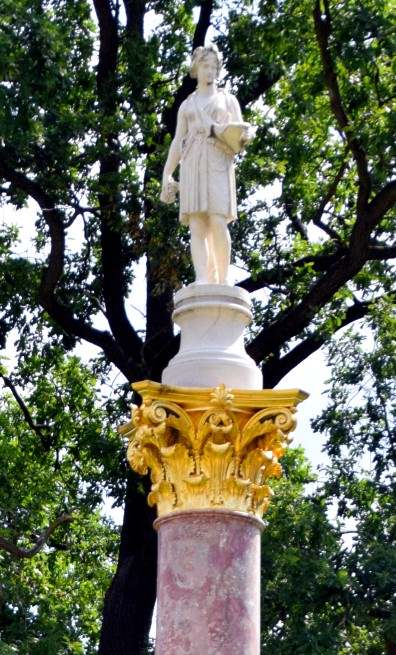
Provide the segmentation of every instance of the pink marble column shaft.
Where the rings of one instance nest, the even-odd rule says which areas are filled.
[[[259,655],[260,649],[260,535],[263,525],[260,519],[233,511],[204,509],[179,512],[157,519],[155,524],[159,537],[157,607],[156,655]]]

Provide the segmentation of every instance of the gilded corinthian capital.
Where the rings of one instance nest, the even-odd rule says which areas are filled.
[[[231,390],[222,385],[216,388],[190,388],[164,385],[144,380],[132,386],[142,396],[142,405],[132,408],[132,419],[119,430],[129,441],[127,456],[133,470],[143,475],[150,471],[152,483],[148,504],[157,506],[159,516],[186,509],[221,508],[250,513],[259,517],[267,510],[272,492],[267,480],[282,475],[282,468],[279,462],[290,440],[289,434],[295,427],[294,409],[307,395],[299,390]]]

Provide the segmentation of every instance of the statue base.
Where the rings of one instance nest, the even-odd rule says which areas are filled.
[[[244,348],[243,333],[244,329],[252,320],[249,296],[248,292],[240,288],[226,285],[206,284],[202,285],[190,285],[178,291],[174,299],[175,307],[173,318],[181,330],[181,340],[179,352],[169,363],[162,376],[162,384],[183,386],[214,387],[223,383],[230,387],[249,389],[261,389],[263,384],[262,374],[252,358],[248,356]]]

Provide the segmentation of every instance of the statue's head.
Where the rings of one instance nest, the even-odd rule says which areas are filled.
[[[222,58],[217,46],[213,44],[209,44],[208,46],[201,46],[196,48],[193,52],[190,68],[190,77],[197,80],[198,72],[198,67],[203,61],[209,57],[213,57],[217,65],[217,78],[219,77],[222,65]]]

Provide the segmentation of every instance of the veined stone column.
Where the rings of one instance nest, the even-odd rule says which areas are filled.
[[[142,475],[151,472],[152,487],[147,501],[158,508],[158,518],[155,523],[159,538],[156,655],[259,655],[260,617],[259,587],[260,573],[260,534],[263,524],[261,517],[268,507],[272,493],[268,480],[281,475],[282,469],[279,461],[289,441],[289,432],[295,428],[294,414],[297,404],[306,397],[305,393],[296,389],[279,391],[267,390],[226,389],[224,385],[208,388],[172,386],[146,381],[132,385],[143,399],[141,406],[133,409],[132,420],[120,429],[129,438],[128,459],[132,468]]]
[[[157,632],[156,655],[257,655],[260,651],[260,535],[263,522],[252,516],[219,508],[185,511],[157,519],[156,524],[159,535],[159,566],[157,608]]]

